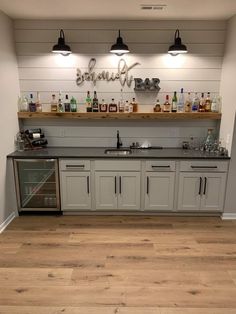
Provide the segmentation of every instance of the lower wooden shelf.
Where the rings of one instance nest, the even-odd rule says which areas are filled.
[[[97,120],[108,119],[106,120],[113,119],[121,120],[125,119],[134,120],[140,119],[139,120],[188,120],[202,119],[219,120],[221,119],[221,113],[206,112],[202,113],[198,112],[194,113],[190,112],[191,113],[166,113],[162,112],[158,113],[152,112],[154,113],[103,113],[101,112],[97,113],[93,112],[89,113],[79,112],[65,112],[61,113],[57,112],[18,112],[18,118],[23,119],[45,119],[49,118],[62,119],[60,118],[71,119]]]

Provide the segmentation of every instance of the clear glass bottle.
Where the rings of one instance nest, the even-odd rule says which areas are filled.
[[[61,92],[59,92],[58,107],[58,112],[64,112],[64,106],[63,105]]]
[[[77,103],[76,99],[72,96],[71,100],[70,101],[71,112],[77,112]]]
[[[129,112],[129,103],[127,99],[125,103],[124,111],[127,113]]]
[[[184,97],[183,88],[181,88],[181,92],[179,98],[177,106],[177,111],[178,113],[183,112],[184,112],[184,104],[185,102]]]
[[[174,94],[172,98],[172,104],[171,111],[173,112],[177,112],[177,100],[178,102],[177,97],[177,93],[178,92],[174,91]]]
[[[211,128],[209,128],[207,134],[207,136],[204,143],[204,147],[206,151],[211,151],[213,149],[215,142],[215,138],[213,134],[213,129]]]
[[[68,95],[68,94],[65,95],[64,108],[65,112],[70,112],[71,111],[69,98]]]
[[[166,95],[166,99],[164,104],[163,105],[163,112],[170,112],[171,108],[171,104],[169,102],[169,95]]]
[[[195,91],[195,95],[192,102],[192,112],[198,112],[199,110],[200,100],[197,93]]]
[[[121,89],[120,92],[120,99],[118,103],[118,108],[119,112],[123,113],[125,110],[124,106],[125,108],[125,106],[123,98],[123,89]]]
[[[190,92],[188,92],[188,95],[185,102],[185,108],[184,106],[185,112],[191,112],[192,106],[192,101]]]
[[[18,110],[21,112],[28,112],[29,110],[29,106],[27,98],[24,96],[20,97],[18,97]]]
[[[40,94],[41,93],[37,92],[36,103],[36,111],[38,112],[42,112],[42,104],[40,98]]]
[[[58,108],[58,102],[57,102],[55,94],[52,94],[51,107],[51,112],[57,112]]]

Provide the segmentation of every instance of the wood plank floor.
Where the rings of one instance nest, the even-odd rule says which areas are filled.
[[[15,219],[0,236],[0,314],[165,314],[236,314],[236,221],[223,221],[219,218],[211,217],[165,217],[111,216],[22,216]]]

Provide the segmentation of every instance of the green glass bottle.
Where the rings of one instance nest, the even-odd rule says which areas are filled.
[[[75,98],[73,96],[70,101],[71,112],[77,112],[77,103]]]

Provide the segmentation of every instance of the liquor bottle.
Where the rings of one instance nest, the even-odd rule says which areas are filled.
[[[67,93],[65,96],[64,108],[65,112],[70,112],[71,111],[69,98]]]
[[[210,97],[210,92],[208,92],[207,95],[205,102],[205,111],[207,112],[211,112],[211,107],[212,101]]]
[[[55,94],[52,95],[51,106],[51,112],[57,112],[58,106],[58,102],[57,102]]]
[[[105,103],[104,99],[102,99],[102,102],[99,106],[100,112],[107,112],[108,105]]]
[[[185,103],[184,97],[183,88],[181,88],[181,92],[179,98],[179,100],[177,106],[177,112],[184,112],[184,101]]]
[[[124,108],[124,112],[127,113],[129,112],[129,104],[128,100],[126,100]]]
[[[117,103],[116,105],[113,97],[112,100],[112,101],[109,105],[109,112],[117,112]]]
[[[133,104],[132,100],[129,104],[129,113],[132,113],[133,111]]]
[[[64,112],[64,110],[63,105],[61,92],[59,92],[58,107],[58,112]]]
[[[87,92],[87,96],[85,101],[86,103],[86,111],[88,112],[92,112],[92,100],[90,96],[90,92],[88,90]]]
[[[71,101],[70,99],[70,104],[71,112],[77,112],[77,104],[76,100],[72,95]]]
[[[30,139],[34,139],[43,138],[46,136],[42,133],[29,133],[28,136]]]
[[[199,110],[200,100],[197,93],[195,91],[195,95],[192,102],[192,112],[198,112]]]
[[[177,112],[177,92],[175,91],[173,96],[172,99],[172,104],[171,111],[173,112]]]
[[[133,112],[138,112],[138,103],[137,103],[135,98],[132,99]]]
[[[42,112],[42,104],[40,98],[40,94],[41,93],[37,92],[36,105],[36,112]]]
[[[24,133],[29,135],[30,134],[37,133],[41,133],[42,131],[42,129],[40,128],[36,128],[34,129],[28,129],[24,131]]]
[[[184,107],[185,111],[186,112],[191,112],[192,104],[191,95],[189,91],[188,94],[187,98],[185,102],[185,109]]]
[[[161,112],[161,107],[159,99],[157,99],[155,107],[153,108],[154,112]]]
[[[211,111],[214,112],[220,112],[221,97],[219,96],[217,97],[215,96],[212,101],[211,107]]]
[[[125,108],[125,106],[123,98],[123,89],[121,89],[120,94],[120,99],[118,103],[118,108],[119,112],[124,112],[125,110],[124,106]]]
[[[164,104],[163,105],[163,112],[170,112],[171,108],[171,104],[169,102],[169,95],[166,95],[166,100]]]
[[[23,97],[18,97],[18,110],[21,112],[28,112],[29,110],[29,106],[27,98],[25,96]]]
[[[36,106],[35,102],[33,98],[33,94],[30,94],[29,110],[31,112],[36,112]]]
[[[99,104],[96,91],[94,91],[94,96],[92,104],[92,111],[95,112],[99,112]]]
[[[203,94],[202,92],[200,101],[199,106],[199,112],[205,112],[205,103],[204,92]]]
[[[207,136],[205,140],[204,145],[205,150],[210,151],[212,150],[215,142],[215,138],[213,134],[213,129],[211,128],[209,128],[207,134]]]

